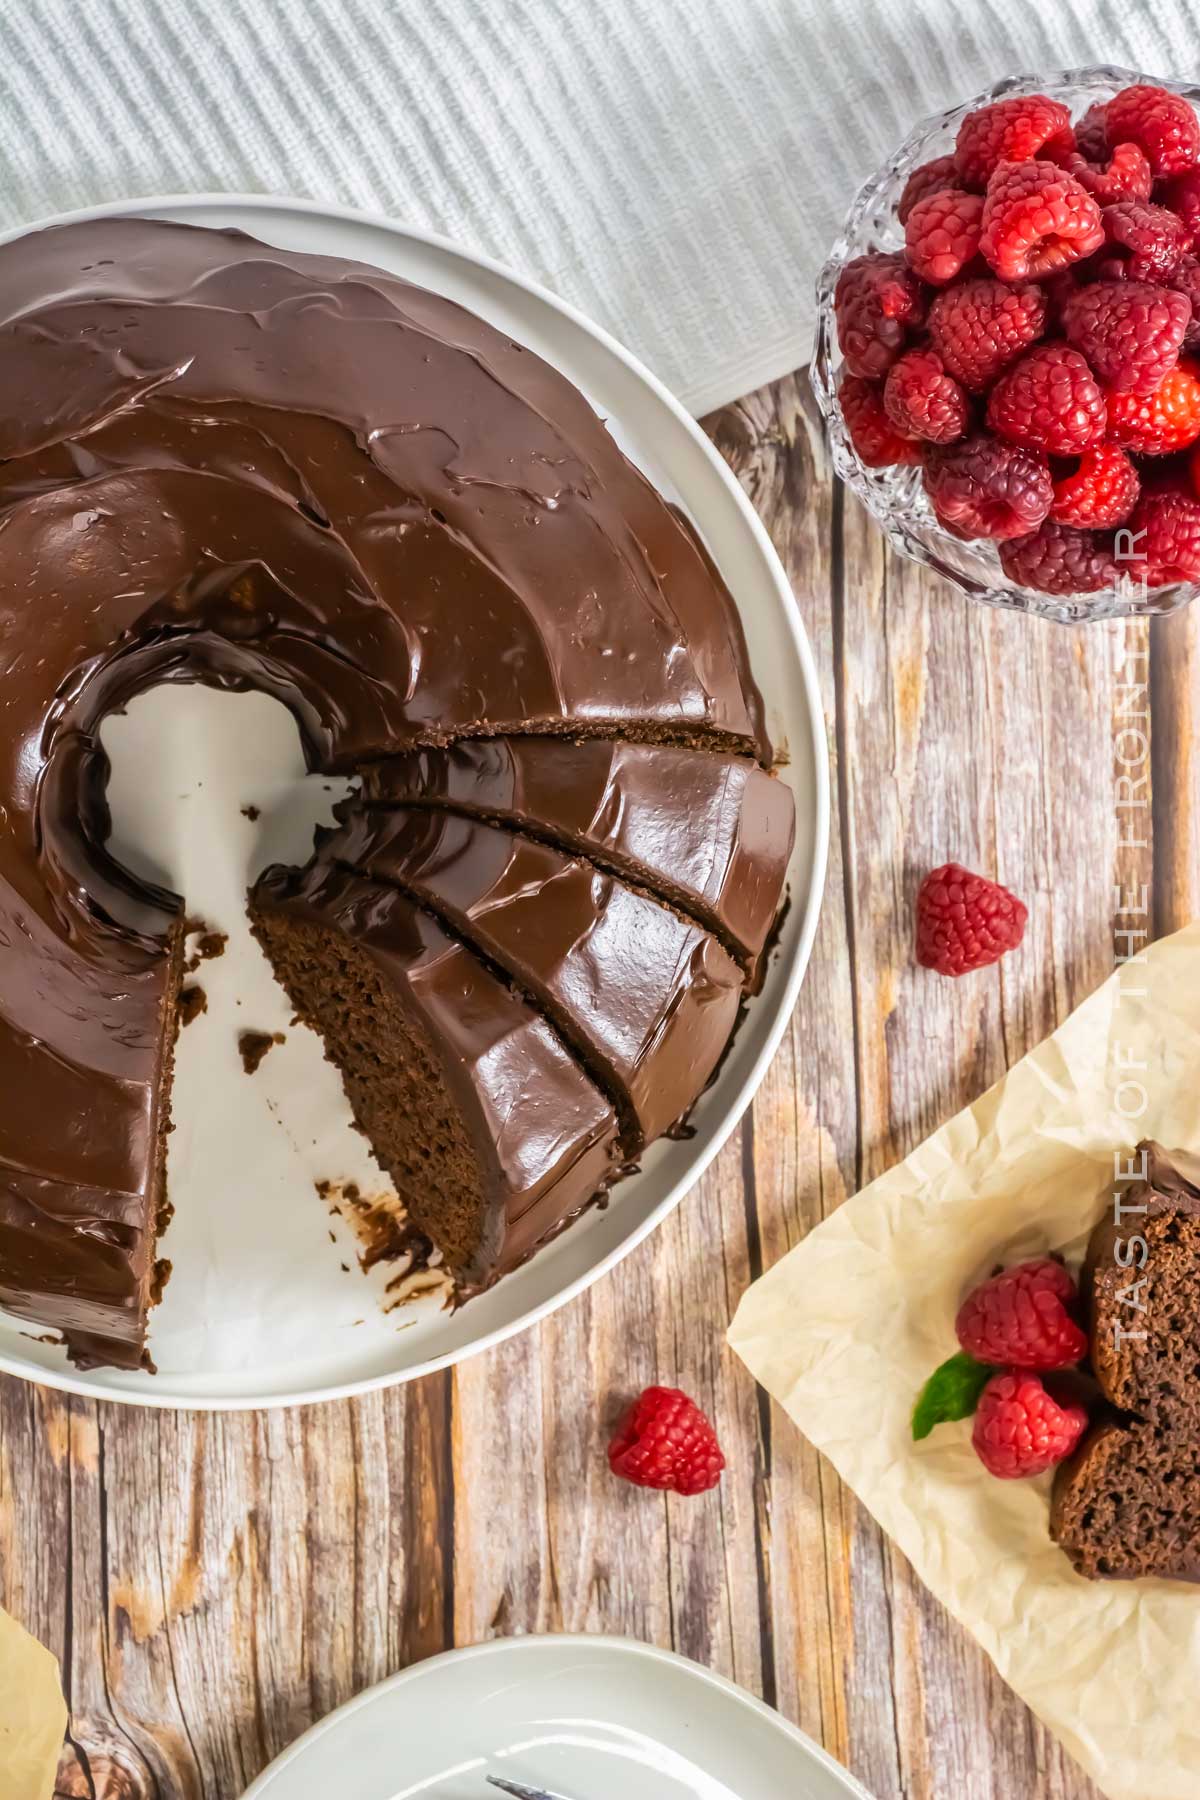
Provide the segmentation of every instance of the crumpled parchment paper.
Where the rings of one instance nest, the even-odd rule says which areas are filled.
[[[1200,1587],[1165,1582],[1091,1583],[1077,1576],[1047,1535],[1051,1478],[1005,1483],[988,1476],[970,1446],[971,1421],[940,1426],[919,1445],[910,1438],[910,1409],[926,1376],[957,1347],[952,1324],[965,1289],[999,1263],[1055,1248],[1075,1257],[1111,1198],[1115,1155],[1152,1136],[1171,1149],[1200,1150],[1200,920],[1124,965],[1000,1082],[825,1221],[747,1292],[730,1329],[729,1343],[890,1534],[938,1599],[974,1634],[1012,1687],[1059,1737],[1112,1800],[1195,1800],[1200,1791]]]
[[[67,1723],[57,1660],[4,1611],[0,1609],[0,1794],[7,1800],[51,1800]]]

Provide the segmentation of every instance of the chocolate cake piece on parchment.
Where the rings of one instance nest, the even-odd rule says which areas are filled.
[[[1120,1194],[1120,1218],[1113,1207],[1092,1233],[1083,1273],[1093,1368],[1107,1406],[1056,1478],[1050,1531],[1080,1573],[1090,1578],[1127,1579],[1150,1576],[1200,1582],[1200,1158],[1146,1140],[1131,1160],[1137,1176]]]

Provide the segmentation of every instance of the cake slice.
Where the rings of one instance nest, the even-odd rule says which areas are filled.
[[[1080,1573],[1088,1577],[1129,1579],[1150,1575],[1192,1581],[1200,1580],[1200,1159],[1147,1141],[1135,1152],[1136,1179],[1121,1190],[1121,1219],[1111,1207],[1091,1236],[1083,1274],[1094,1374],[1112,1411],[1095,1424],[1056,1478],[1050,1530]]]
[[[743,995],[743,972],[711,934],[698,924],[576,855],[483,821],[427,809],[371,811],[351,807],[343,825],[321,848],[320,861],[350,866],[402,888],[494,966],[546,1014],[616,1105],[625,1152],[631,1157],[682,1120],[705,1085],[729,1039]]]
[[[365,769],[362,793],[367,802],[441,807],[525,832],[586,858],[694,916],[741,962],[756,990],[762,954],[778,915],[795,832],[795,800],[786,784],[743,757],[617,739],[553,740],[533,735],[464,740],[444,748],[416,750]]]
[[[77,924],[73,944],[49,960],[40,923],[26,910],[21,944],[30,964],[16,969],[7,940],[0,961],[0,1063],[4,1103],[0,1110],[0,1306],[46,1331],[60,1333],[76,1366],[151,1367],[145,1347],[149,1311],[159,1297],[167,1266],[156,1260],[156,1239],[166,1219],[166,1142],[183,936],[181,920],[161,947],[124,939],[102,925]]]
[[[270,868],[251,890],[251,925],[300,1016],[318,1031],[341,1077],[355,1117],[414,1222],[441,1250],[463,1293],[478,1290],[510,1270],[608,1188],[622,1170],[614,1110],[547,1023],[468,949],[395,886],[319,861],[303,871]]]

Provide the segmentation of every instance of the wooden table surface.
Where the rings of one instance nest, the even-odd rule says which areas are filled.
[[[752,1109],[716,1164],[668,1222],[606,1279],[538,1328],[454,1370],[384,1394],[288,1413],[202,1417],[97,1404],[7,1379],[0,1384],[0,1601],[61,1657],[73,1724],[59,1791],[104,1800],[234,1800],[257,1772],[312,1722],[390,1672],[445,1648],[514,1632],[621,1632],[686,1653],[762,1695],[829,1748],[882,1800],[1082,1800],[1096,1792],[922,1587],[847,1490],[724,1347],[724,1329],[745,1287],[822,1217],[995,1079],[1097,985],[1114,964],[1114,884],[1148,883],[1154,932],[1170,931],[1199,910],[1200,610],[1157,624],[1066,629],[968,606],[940,581],[888,556],[870,520],[833,485],[805,380],[797,375],[724,410],[706,423],[766,522],[790,572],[819,665],[833,775],[834,822],[824,907],[813,960],[790,1031]],[[655,1380],[687,1387],[713,1414],[730,1464],[718,1492],[690,1501],[638,1492],[608,1476],[603,1445],[619,1398]],[[1030,904],[1025,946],[997,968],[955,984],[912,968],[910,916],[922,871],[950,857],[1002,878]]]

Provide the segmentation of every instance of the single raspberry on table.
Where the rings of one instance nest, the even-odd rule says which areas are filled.
[[[945,369],[939,356],[931,350],[910,350],[900,357],[889,372],[884,389],[884,408],[889,419],[901,435],[936,443],[952,443],[964,434],[969,420],[969,405],[964,389]]]
[[[987,407],[987,425],[1004,439],[1055,455],[1077,455],[1103,441],[1107,431],[1107,407],[1104,393],[1081,352],[1059,343],[1036,345],[1013,364],[992,388]]]
[[[1089,1422],[1084,1406],[1067,1401],[1059,1405],[1036,1372],[1012,1370],[994,1375],[983,1389],[976,1412],[971,1441],[980,1459],[991,1474],[1004,1480],[1036,1476],[1060,1463],[1073,1452]]]
[[[1200,167],[1189,169],[1164,183],[1159,194],[1160,203],[1177,214],[1194,239],[1200,232]]]
[[[961,188],[963,184],[956,171],[953,155],[945,155],[924,163],[914,170],[905,183],[897,208],[897,216],[900,224],[905,224],[915,205],[933,193],[945,188]]]
[[[1061,472],[1052,466],[1054,496],[1049,516],[1051,521],[1084,530],[1109,530],[1127,520],[1138,497],[1140,486],[1138,473],[1126,452],[1116,445],[1105,443],[1086,452]]]
[[[984,1280],[969,1294],[958,1312],[955,1329],[962,1348],[981,1362],[1032,1370],[1052,1370],[1077,1365],[1088,1353],[1088,1339],[1073,1313],[1079,1304],[1076,1284],[1062,1263],[1048,1256],[1025,1261]]]
[[[1126,527],[1133,554],[1123,565],[1125,572],[1155,588],[1180,582],[1200,582],[1200,499],[1173,488],[1144,492]]]
[[[1150,394],[1110,393],[1108,399],[1109,438],[1113,442],[1142,455],[1165,455],[1187,448],[1200,436],[1200,372],[1192,362],[1181,361]]]
[[[1009,540],[999,546],[999,558],[1006,575],[1018,585],[1057,595],[1097,592],[1117,584],[1123,569],[1115,559],[1111,535],[1095,531],[1081,530],[1049,519],[1027,537]]]
[[[1102,162],[1108,154],[1109,146],[1106,128],[1106,103],[1094,102],[1075,124],[1074,129],[1077,153],[1093,163]]]
[[[907,258],[917,276],[937,286],[946,286],[955,279],[977,254],[984,203],[982,196],[948,188],[937,190],[916,203],[909,214],[905,229]]]
[[[1012,96],[968,113],[959,127],[953,159],[961,181],[969,187],[983,188],[1001,162],[1023,162],[1043,155],[1049,160],[1068,153],[1075,143],[1068,107],[1043,94]]]
[[[906,345],[908,329],[921,323],[924,309],[922,287],[900,253],[870,253],[851,260],[841,272],[836,286],[834,305],[839,345],[850,374],[868,378],[882,378]]]
[[[1020,353],[1044,335],[1047,313],[1046,299],[1040,287],[1027,283],[1014,286],[989,276],[963,281],[936,295],[929,308],[927,323],[930,340],[948,371],[971,392],[983,392]]]
[[[1039,452],[978,432],[952,445],[932,448],[925,456],[924,486],[937,518],[958,536],[1004,539],[1028,534],[1046,517],[1054,496],[1048,459]]]
[[[1102,207],[1125,200],[1149,201],[1154,181],[1149,163],[1141,149],[1136,144],[1120,144],[1103,160],[1092,161],[1076,153],[1067,157],[1062,165]]]
[[[623,1416],[607,1448],[611,1472],[637,1485],[693,1496],[715,1487],[726,1464],[712,1425],[693,1401],[679,1389],[655,1386],[646,1389]]]
[[[1063,325],[1068,342],[1084,355],[1099,381],[1114,392],[1152,393],[1177,362],[1191,315],[1191,303],[1183,293],[1134,279],[1121,282],[1101,282],[1079,287],[1063,307]]]
[[[1002,280],[1012,281],[1034,279],[1090,255],[1104,243],[1104,229],[1100,207],[1075,178],[1051,161],[1036,160],[1001,164],[989,180],[984,206],[980,251]]]
[[[1139,84],[1119,91],[1106,105],[1105,128],[1109,143],[1132,142],[1144,151],[1155,177],[1175,176],[1200,161],[1200,122],[1190,104],[1180,96],[1151,84]]]
[[[931,871],[922,882],[916,901],[916,959],[921,966],[954,978],[990,965],[1021,943],[1027,918],[1026,905],[1006,888],[953,862]]]
[[[1128,279],[1139,282],[1161,282],[1167,279],[1191,245],[1191,234],[1181,219],[1168,208],[1140,201],[1128,200],[1104,207],[1103,220],[1106,240],[1126,260]]]
[[[840,382],[839,401],[850,441],[861,462],[867,467],[874,468],[919,463],[923,457],[919,444],[899,433],[884,409],[883,391],[880,384],[847,374]]]

